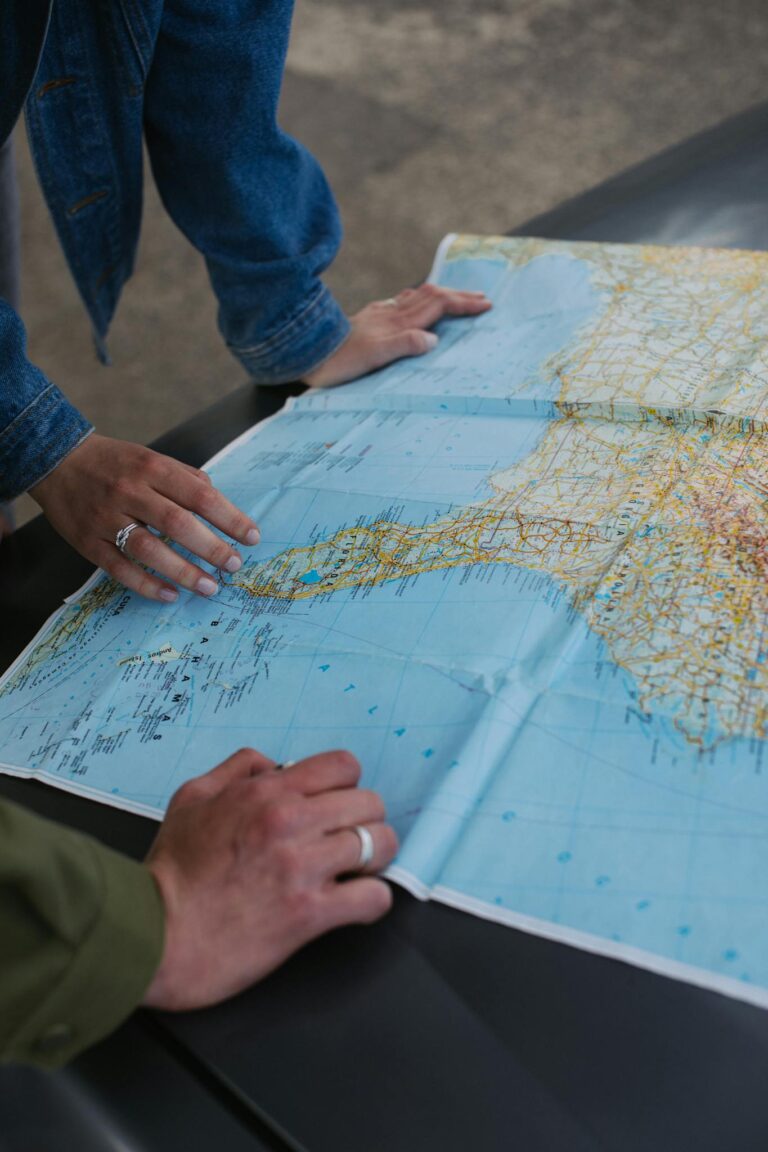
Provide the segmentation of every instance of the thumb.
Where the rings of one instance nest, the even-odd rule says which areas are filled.
[[[434,349],[438,343],[438,338],[435,333],[421,329],[413,328],[396,333],[381,340],[377,346],[375,353],[376,362],[374,366],[379,369],[401,358],[422,355]]]

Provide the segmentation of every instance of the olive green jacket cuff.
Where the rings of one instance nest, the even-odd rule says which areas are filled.
[[[164,942],[164,914],[159,892],[149,869],[85,836],[42,819],[8,802],[0,802],[0,1059],[46,1067],[60,1065],[113,1030],[139,1004],[159,964]]]

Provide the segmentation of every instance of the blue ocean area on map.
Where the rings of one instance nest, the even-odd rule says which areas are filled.
[[[707,575],[705,608],[693,615],[702,564],[685,534],[693,520],[722,535],[722,504],[697,496],[687,520],[674,486],[687,452],[699,477],[709,442],[665,426],[622,427],[607,418],[571,417],[557,409],[564,387],[605,341],[598,373],[615,373],[619,390],[628,378],[615,319],[601,329],[608,307],[620,308],[633,280],[665,275],[638,249],[460,238],[442,247],[433,276],[443,284],[489,292],[495,308],[481,319],[443,322],[437,350],[344,387],[308,393],[231,445],[208,466],[214,483],[260,523],[262,539],[235,576],[218,573],[219,593],[208,601],[185,593],[174,607],[145,602],[99,576],[65,605],[0,682],[0,754],[6,769],[159,818],[178,785],[247,744],[282,762],[341,746],[359,756],[365,785],[381,791],[402,845],[391,876],[415,893],[527,930],[768,1005],[768,808],[759,720],[748,726],[765,654],[751,658],[747,634],[729,648],[728,629],[712,619],[735,596],[729,568]],[[722,672],[710,692],[703,670],[673,653],[712,627]],[[654,374],[665,329],[653,295],[647,335],[629,304],[633,358],[646,340]],[[686,580],[683,605],[646,607],[661,587],[677,594]],[[735,521],[748,546],[754,538],[752,510],[739,505]]]
[[[509,413],[511,397],[529,393],[540,403],[555,400],[561,387],[555,375],[544,376],[540,370],[606,302],[595,288],[585,263],[568,255],[552,254],[510,271],[504,259],[473,258],[471,274],[467,274],[467,261],[448,262],[441,277],[441,284],[486,292],[494,301],[494,310],[479,318],[442,321],[436,328],[442,343],[434,361],[400,362],[376,374],[372,380],[346,386],[351,390],[347,404],[354,399],[367,407],[407,406],[411,409],[441,412],[467,412]],[[507,338],[514,331],[514,341]]]

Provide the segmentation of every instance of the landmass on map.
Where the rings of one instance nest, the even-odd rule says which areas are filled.
[[[173,606],[144,601],[99,573],[58,612],[0,682],[0,768],[159,819],[178,786],[247,743],[284,762],[331,747],[346,747],[361,761],[363,785],[379,791],[402,844],[392,877],[417,894],[768,1006],[768,940],[766,934],[768,668],[768,254],[551,242],[528,238],[453,237],[440,246],[432,279],[450,287],[486,291],[495,306],[481,317],[440,322],[438,347],[336,390],[311,390],[236,441],[208,465],[212,482],[262,526],[262,540],[237,574],[218,573],[219,594],[209,599],[184,592]]]
[[[238,583],[256,597],[302,600],[394,580],[407,580],[425,572],[477,564],[507,564],[548,573],[567,588],[592,629],[605,638],[612,658],[637,680],[639,705],[646,711],[663,710],[686,740],[704,750],[733,737],[765,738],[768,727],[768,638],[763,635],[768,614],[768,443],[762,435],[768,398],[768,320],[765,288],[768,258],[760,254],[468,238],[455,240],[448,259],[504,257],[520,266],[544,253],[569,252],[589,261],[595,282],[608,302],[571,345],[544,364],[541,376],[559,381],[552,422],[536,448],[524,461],[488,477],[494,496],[422,525],[383,520],[342,528],[325,539],[279,553],[239,574]]]
[[[546,410],[538,398],[554,394],[547,429],[526,459],[488,475],[491,496],[421,524],[384,518],[342,526],[310,544],[289,548],[244,569],[227,583],[259,600],[302,601],[457,567],[504,564],[547,573],[565,587],[592,629],[606,640],[612,659],[635,677],[641,709],[666,714],[686,741],[703,750],[736,736],[762,740],[768,731],[767,588],[768,560],[768,445],[762,437],[768,393],[768,256],[758,253],[570,243],[514,238],[455,237],[445,262],[491,259],[519,268],[553,255],[585,262],[602,304],[569,342],[509,395],[509,413]],[[120,612],[126,598],[112,582],[103,580],[69,608],[3,686],[5,695],[73,659],[78,635]],[[121,664],[141,662],[144,657],[131,653]]]

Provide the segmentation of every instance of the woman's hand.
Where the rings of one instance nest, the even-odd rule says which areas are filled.
[[[310,387],[326,387],[342,383],[383,367],[400,358],[424,354],[436,346],[438,338],[429,329],[443,317],[476,316],[487,311],[493,306],[483,293],[451,290],[427,283],[415,289],[406,289],[390,300],[374,302],[350,318],[351,332],[345,342],[325,361],[302,378]]]
[[[51,524],[75,549],[122,584],[149,599],[173,602],[178,598],[178,589],[139,566],[146,565],[178,586],[208,597],[219,589],[211,575],[188,561],[143,525],[148,525],[217,569],[236,572],[243,561],[234,547],[214,534],[198,517],[249,547],[259,541],[258,527],[215,489],[206,473],[135,444],[93,434],[72,451],[47,477],[30,490]],[[133,522],[141,526],[131,531],[123,554],[115,544],[116,533]]]
[[[206,527],[202,519],[248,547],[259,541],[258,527],[213,487],[208,474],[135,444],[93,434],[74,450],[31,492],[52,525],[75,549],[128,588],[150,599],[172,602],[179,596],[174,584],[204,596],[214,595],[219,585],[211,575],[187,560],[146,528],[146,524],[215,568],[234,573],[243,563],[237,551]],[[351,332],[344,344],[323,363],[304,376],[304,382],[315,388],[339,384],[385,366],[400,358],[424,354],[437,344],[437,336],[428,330],[443,317],[476,316],[493,307],[483,293],[457,291],[428,284],[405,290],[392,299],[372,303],[351,317]],[[136,523],[121,553],[115,542],[118,531]],[[159,573],[159,577],[147,572],[142,564]]]

